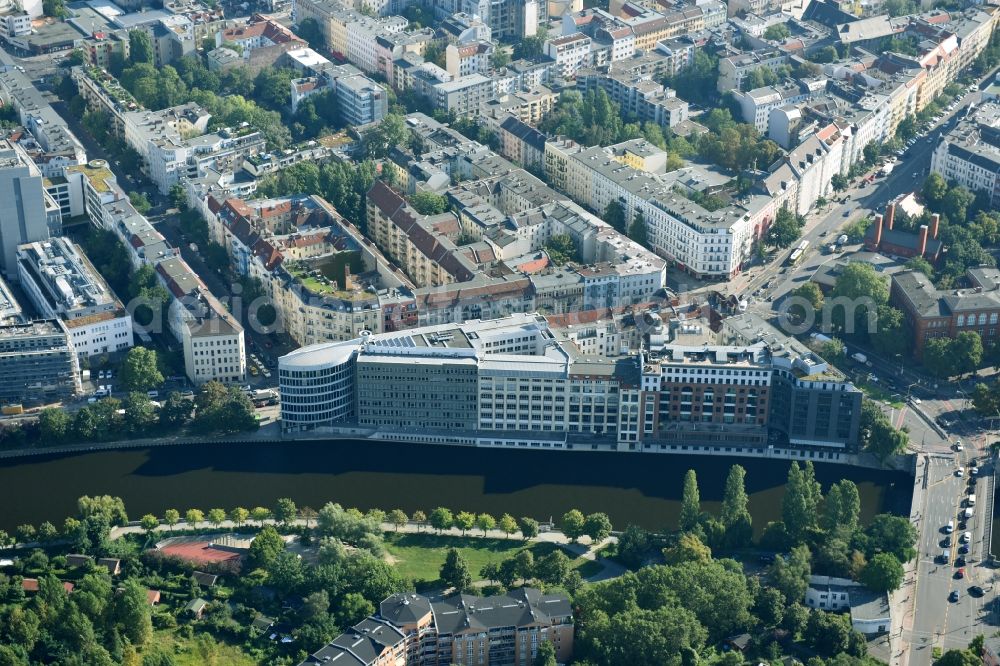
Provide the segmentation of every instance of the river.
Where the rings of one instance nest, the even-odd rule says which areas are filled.
[[[704,509],[717,512],[729,466],[735,462],[744,466],[755,530],[780,517],[781,501],[789,460],[646,454],[524,451],[389,443],[349,440],[274,443],[182,445],[0,460],[0,528],[10,531],[18,524],[52,521],[58,525],[75,511],[76,498],[84,494],[109,494],[123,497],[131,519],[150,512],[162,517],[165,509],[272,506],[276,497],[291,497],[299,505],[317,509],[330,500],[348,507],[429,511],[435,507],[550,519],[571,508],[608,513],[617,528],[633,522],[654,530],[675,527],[684,474],[691,467],[697,472]],[[825,487],[841,478],[852,479],[860,489],[863,521],[882,511],[908,515],[913,479],[904,473],[817,463],[817,477]]]

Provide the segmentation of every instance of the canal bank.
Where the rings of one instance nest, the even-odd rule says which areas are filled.
[[[428,511],[439,504],[454,509],[531,516],[545,521],[571,508],[607,512],[617,526],[633,523],[658,530],[675,526],[684,474],[690,468],[697,472],[705,511],[717,511],[730,465],[737,462],[747,468],[747,488],[756,531],[779,516],[789,460],[687,455],[633,455],[583,451],[510,450],[342,439],[327,440],[218,442],[65,453],[48,453],[0,460],[0,528],[10,531],[20,523],[60,522],[75,511],[76,498],[85,494],[121,495],[133,518],[148,512],[160,515],[168,508],[176,509],[271,505],[277,497],[292,497],[299,506],[318,508],[329,500],[356,507]],[[858,483],[865,519],[879,512],[909,514],[913,478],[906,472],[816,462],[817,477],[825,487],[843,478]]]

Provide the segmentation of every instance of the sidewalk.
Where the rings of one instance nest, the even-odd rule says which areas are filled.
[[[903,639],[903,632],[912,632],[917,588],[917,575],[920,557],[918,541],[918,555],[904,565],[904,582],[900,589],[890,595],[891,621],[889,637],[889,649],[890,653],[889,666],[906,666],[909,658],[910,642]],[[916,456],[916,471],[911,505],[910,520],[920,533],[920,521],[923,514],[930,469],[928,456],[921,454]]]

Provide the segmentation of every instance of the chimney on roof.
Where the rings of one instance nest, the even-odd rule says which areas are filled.
[[[936,239],[938,238],[939,229],[940,215],[938,214],[933,214],[931,220],[930,237]]]
[[[895,206],[894,202],[886,205],[885,221],[886,229],[891,230],[893,229]]]
[[[928,235],[928,225],[921,225],[919,229],[919,255],[924,257],[926,250]]]
[[[876,250],[879,246],[881,241],[883,230],[883,224],[884,222],[882,214],[876,214],[874,220],[875,230],[874,245]]]

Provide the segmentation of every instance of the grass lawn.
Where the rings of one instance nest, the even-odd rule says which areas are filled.
[[[438,580],[440,568],[450,548],[455,547],[467,563],[474,579],[478,581],[480,569],[489,562],[499,563],[524,549],[529,549],[537,560],[559,546],[554,544],[534,542],[527,544],[519,539],[501,539],[439,535],[430,532],[405,534],[387,533],[385,541],[386,549],[393,559],[395,568],[405,577],[418,581],[432,582]],[[578,569],[584,578],[601,570],[601,564],[573,557],[568,551],[564,551],[571,559],[572,567]]]
[[[209,634],[196,632],[193,638],[188,639],[178,635],[175,630],[158,630],[153,633],[153,638],[143,651],[149,652],[158,648],[163,652],[172,656],[176,666],[257,666],[258,662],[243,652],[240,647],[225,643]]]

